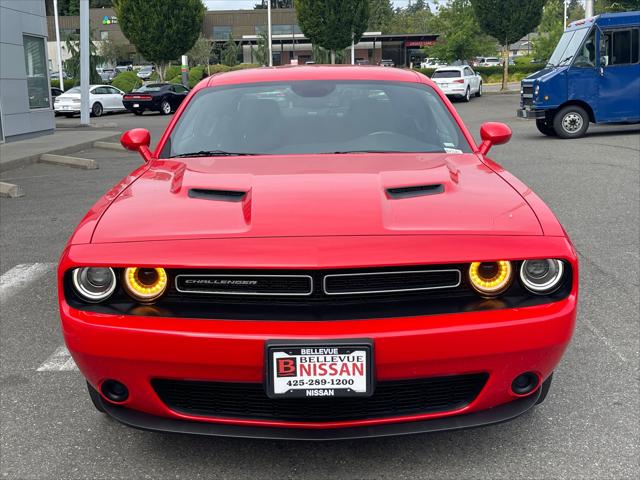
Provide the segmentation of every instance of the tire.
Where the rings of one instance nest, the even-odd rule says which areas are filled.
[[[162,115],[166,115],[170,114],[172,109],[170,104],[167,100],[163,100],[160,107],[160,112]]]
[[[589,116],[583,108],[575,105],[570,105],[561,109],[555,114],[553,122],[553,128],[559,137],[565,139],[573,139],[583,137],[589,126]]]
[[[543,403],[547,396],[551,386],[553,376],[553,372],[542,384],[540,388],[541,391],[538,400],[536,401],[536,405]]]
[[[95,117],[99,117],[102,116],[103,112],[103,107],[100,102],[95,102],[92,107],[91,110],[91,116]]]
[[[547,136],[557,136],[556,132],[552,124],[551,124],[545,119],[537,119],[536,122],[536,126],[540,133],[541,133]]]
[[[483,85],[481,81],[478,88],[478,90],[475,94],[475,97],[481,97],[483,92],[482,93]]]
[[[470,87],[467,87],[467,89],[463,98],[462,97],[463,102],[469,102],[471,97],[470,92]]]
[[[134,115],[139,116],[143,115],[144,111],[142,110],[132,110],[132,113],[134,113]]]
[[[102,399],[99,393],[87,382],[87,386],[90,398],[94,406],[98,411],[102,413],[106,413],[102,401]]]

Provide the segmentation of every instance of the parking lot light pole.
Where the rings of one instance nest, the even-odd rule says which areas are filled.
[[[80,73],[81,107],[80,120],[81,125],[89,125],[89,85],[90,81],[89,62],[89,0],[80,0]]]
[[[64,82],[61,53],[61,44],[59,24],[58,11],[58,5],[57,0],[53,0],[54,16],[56,36],[56,52],[58,68],[59,82],[59,88],[64,92]]]
[[[271,6],[271,0],[268,0],[267,3],[268,7],[267,8],[268,19],[267,20],[268,26],[267,24],[268,32],[268,50],[269,60],[268,64],[271,68],[273,66],[272,43],[272,29]]]

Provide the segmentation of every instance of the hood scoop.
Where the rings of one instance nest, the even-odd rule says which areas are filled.
[[[404,187],[387,188],[386,193],[390,199],[401,199],[432,195],[439,194],[444,192],[444,184],[432,184],[430,185],[404,186]]]
[[[247,192],[243,191],[222,190],[212,189],[190,188],[187,195],[191,198],[203,199],[208,200],[228,202],[241,202],[247,194]]]

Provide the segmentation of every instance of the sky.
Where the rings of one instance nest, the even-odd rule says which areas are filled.
[[[256,3],[261,3],[256,0],[204,0],[206,5],[209,10],[222,10],[245,9],[252,9]],[[393,0],[394,6],[399,7],[406,7],[410,0]]]

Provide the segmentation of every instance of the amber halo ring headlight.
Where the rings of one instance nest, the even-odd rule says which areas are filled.
[[[157,268],[129,267],[124,270],[123,283],[126,291],[135,299],[144,303],[153,301],[160,297],[165,291],[168,284],[168,280],[166,272],[163,268],[155,267]]]
[[[498,295],[508,288],[512,280],[513,272],[511,262],[502,260],[493,262],[475,262],[471,263],[468,273],[470,284],[481,295],[489,297]]]
[[[74,289],[81,298],[89,302],[96,303],[104,300],[111,296],[117,286],[116,277],[113,269],[106,267],[81,267],[73,270],[72,275],[72,281]]]
[[[562,261],[554,259],[537,259],[533,260],[527,260],[523,261],[520,270],[520,278],[524,286],[533,293],[538,294],[544,294],[549,293],[558,288],[563,277],[564,270],[564,266]]]

